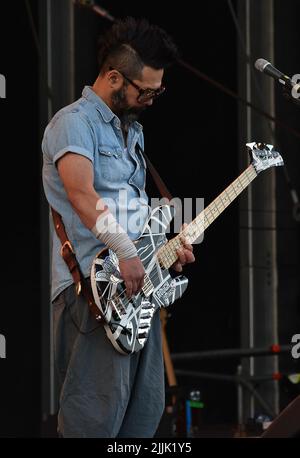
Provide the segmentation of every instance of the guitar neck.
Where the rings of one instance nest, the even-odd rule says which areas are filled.
[[[158,253],[158,257],[160,262],[163,267],[168,269],[178,258],[176,251],[178,249],[182,246],[181,238],[184,237],[188,243],[192,244],[196,240],[199,238],[210,225],[240,194],[254,179],[258,175],[252,164],[247,169],[214,200],[189,224],[175,237],[172,239],[161,248]]]

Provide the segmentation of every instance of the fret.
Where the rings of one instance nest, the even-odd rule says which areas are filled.
[[[168,265],[170,266],[177,260],[177,256],[176,249],[180,246],[176,238],[173,238],[166,246],[167,260]],[[175,247],[173,246],[176,245]]]
[[[142,288],[143,291],[146,297],[147,297],[152,293],[154,288],[153,284],[148,275],[149,274],[145,274],[144,279],[144,284]]]
[[[223,192],[224,196],[225,194],[224,200],[226,203],[226,207],[230,205],[231,201],[230,195],[229,194],[226,188]]]
[[[221,193],[219,197],[220,204],[222,204],[224,210],[226,207],[226,206],[223,201],[222,196],[223,193]]]
[[[216,199],[215,204],[215,205],[219,214],[222,213],[223,209],[224,211],[224,206],[222,204],[222,200],[221,202],[220,196]]]
[[[194,221],[192,225],[191,223],[191,228],[189,225],[182,233],[183,235],[186,239],[188,243],[190,243],[194,240],[198,238],[201,233],[201,231],[197,223]]]
[[[229,202],[228,198],[225,197],[225,193],[223,191],[221,195],[220,194],[220,199],[222,203],[224,210],[226,209],[230,202]]]
[[[235,183],[232,183],[231,188],[233,191],[235,195],[235,197],[234,198],[238,196],[238,195],[235,189],[234,184]]]
[[[212,214],[213,214],[215,220],[217,216],[219,216],[220,213],[218,209],[217,203],[218,202],[214,201],[210,204]]]
[[[205,215],[204,222],[205,220],[204,229],[205,230],[209,227],[210,223],[207,217]]]
[[[237,180],[239,184],[239,185],[243,190],[245,187],[245,185],[240,178],[241,177],[237,178]]]
[[[207,207],[204,211],[206,217],[210,225],[210,223],[214,220],[213,216],[210,211],[209,207]],[[210,212],[210,216],[209,214]]]

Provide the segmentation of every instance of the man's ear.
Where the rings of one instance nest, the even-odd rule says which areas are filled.
[[[114,89],[118,89],[119,85],[120,87],[122,83],[122,79],[119,73],[115,70],[112,70],[107,73],[108,82],[110,87]]]

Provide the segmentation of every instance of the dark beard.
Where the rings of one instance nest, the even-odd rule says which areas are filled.
[[[112,94],[113,112],[118,115],[119,118],[123,127],[127,129],[131,123],[138,120],[140,115],[145,109],[147,107],[136,108],[138,107],[129,107],[127,103],[125,91],[125,87],[124,86],[119,90]]]

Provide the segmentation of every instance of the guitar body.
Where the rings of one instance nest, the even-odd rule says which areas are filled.
[[[156,255],[158,250],[167,243],[166,231],[173,217],[174,208],[164,205],[153,210],[145,225],[140,238],[135,242],[138,254],[143,264],[146,274],[144,287],[140,293],[129,300],[126,295],[124,282],[120,277],[117,256],[110,250],[104,249],[98,253],[93,262],[91,270],[91,283],[95,302],[105,317],[107,322],[104,327],[108,337],[114,346],[120,353],[127,354],[135,353],[144,347],[150,331],[152,319],[155,312],[162,307],[167,307],[181,297],[187,287],[188,281],[182,274],[172,279],[168,270],[162,267]]]

